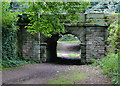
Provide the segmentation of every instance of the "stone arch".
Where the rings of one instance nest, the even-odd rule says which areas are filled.
[[[81,62],[84,63],[86,62],[86,45],[85,41],[86,43],[85,38],[86,38],[85,35],[85,27],[77,27],[75,26],[71,27],[67,27],[66,25],[65,29],[65,33],[62,33],[63,35],[67,34],[71,34],[77,36],[75,37],[79,37],[78,38],[81,42],[80,46],[81,48]],[[59,34],[56,34],[54,35],[50,38],[47,40],[47,61],[56,61],[57,53],[57,42],[60,37]]]
[[[66,23],[65,26],[65,30],[66,34],[68,32],[73,34],[79,38],[81,42],[82,54],[82,58],[81,60],[84,64],[86,61],[89,62],[92,60],[90,59],[96,59],[98,60],[104,57],[105,55],[106,50],[107,46],[106,45],[105,40],[107,37],[106,33],[107,31],[108,26],[109,28],[109,24],[110,23],[106,24],[107,20],[106,19],[107,15],[99,13],[91,13],[89,14],[85,14],[83,15],[83,19],[79,19],[77,24]],[[24,16],[20,15],[20,18],[18,22],[19,22],[20,30],[19,30],[17,35],[18,35],[17,49],[15,50],[19,53],[16,55],[32,60],[37,60],[41,61],[41,59],[43,52],[41,52],[42,47],[45,47],[43,48],[45,52],[44,54],[47,59],[48,62],[49,60],[49,58],[57,56],[56,55],[56,48],[57,40],[59,35],[58,34],[52,35],[54,36],[50,38],[42,36],[41,37],[41,33],[39,33],[32,35],[28,32],[26,30],[24,27],[26,24],[27,23],[29,23],[29,20],[23,19],[25,20],[24,22],[20,19]],[[96,19],[99,19],[99,18],[103,19],[99,21],[99,20],[96,21]],[[53,51],[54,54],[49,54]],[[92,21],[88,19],[93,19]],[[46,44],[41,44],[44,43]],[[81,22],[82,21],[84,22]],[[102,22],[104,23],[101,23]],[[27,40],[24,40],[25,39]],[[51,47],[53,48],[50,48]]]

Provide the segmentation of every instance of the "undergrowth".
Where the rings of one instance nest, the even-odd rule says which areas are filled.
[[[94,65],[98,66],[103,69],[103,74],[108,75],[111,79],[111,81],[115,84],[120,84],[118,79],[120,74],[119,75],[118,69],[119,65],[118,67],[119,62],[118,59],[118,54],[112,54],[108,55],[100,61],[98,61],[94,60],[93,66]]]
[[[7,70],[13,68],[15,68],[28,64],[40,63],[40,61],[32,61],[26,60],[22,60],[16,59],[18,60],[13,59],[15,60],[6,60],[0,61],[3,63],[1,64],[0,65],[0,70]]]
[[[120,14],[110,14],[109,21],[110,22],[111,22],[110,26],[108,28],[107,40],[106,40],[108,45],[107,50],[107,56],[100,61],[94,61],[95,66],[96,65],[99,65],[103,70],[103,74],[104,74],[108,75],[111,79],[111,81],[115,84],[120,84],[119,79],[120,73],[118,69],[119,69],[119,64],[120,62],[118,57],[120,56],[120,37],[119,39],[120,35],[120,25],[119,27],[120,22],[118,21],[120,16]]]

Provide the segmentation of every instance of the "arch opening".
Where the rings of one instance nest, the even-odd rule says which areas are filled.
[[[57,41],[57,45],[56,49],[57,53],[56,51],[57,55],[58,62],[60,60],[61,60],[63,64],[63,62],[66,63],[64,62],[69,63],[71,62],[71,64],[72,64],[76,63],[74,64],[80,64],[81,62],[81,45],[80,47],[81,42],[79,38],[76,36],[72,34],[69,33],[65,34],[60,37],[59,38]],[[79,62],[76,62],[77,61]]]

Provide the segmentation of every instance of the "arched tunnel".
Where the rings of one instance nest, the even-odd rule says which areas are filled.
[[[68,58],[70,59],[66,58],[58,57],[57,54],[57,41],[62,37],[58,34],[54,35],[50,38],[47,40],[47,48],[46,46],[47,53],[46,51],[47,55],[47,62],[51,62],[63,64],[83,64],[81,60],[83,58],[81,57],[86,55],[82,55],[83,54],[79,52],[80,56],[81,54],[80,58]],[[68,47],[69,52],[70,51],[74,51],[72,50],[76,51],[80,51],[81,50],[82,51],[80,42],[79,44],[72,46]],[[65,33],[62,35],[70,34],[72,33]],[[73,33],[72,35],[74,35]]]
[[[57,58],[57,42],[59,38],[60,40],[60,35],[58,34],[56,34],[49,38],[44,36],[43,34],[43,37],[41,33],[33,35],[29,34],[27,31],[23,30],[21,30],[20,32],[19,30],[19,35],[18,40],[19,44],[18,48],[19,50],[17,51],[21,52],[22,55],[25,59],[39,61],[44,61],[41,59],[45,59],[44,62],[48,62],[52,61],[54,62],[58,62],[58,61],[67,63],[66,61],[70,62],[68,60],[62,59]],[[105,31],[106,27],[86,27],[66,27],[65,30],[66,31],[65,34],[72,34],[79,38],[81,42],[79,46],[76,46],[76,48],[81,49],[81,59],[76,61],[70,63],[74,63],[74,62],[78,64],[82,63],[83,64],[87,62],[87,63],[91,62],[91,59],[99,59],[104,57],[105,55]],[[22,36],[20,35],[22,32]],[[22,38],[25,37],[25,39]],[[69,47],[69,48],[73,49],[70,47]]]

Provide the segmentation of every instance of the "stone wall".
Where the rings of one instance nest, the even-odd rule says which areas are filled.
[[[87,27],[86,30],[86,60],[89,61],[90,61],[90,59],[94,58],[95,59],[99,59],[104,57],[105,55],[105,32],[106,28],[104,27]]]
[[[77,26],[73,27],[66,27],[65,29],[66,33],[70,33],[78,37],[81,42],[80,46],[81,48],[81,60],[84,64],[85,60],[88,62],[92,59],[94,58],[95,59],[99,59],[104,57],[105,55],[105,32],[107,28],[108,27],[88,27],[90,26],[86,27],[80,27]],[[56,52],[57,46],[57,40],[60,38],[58,34],[54,35],[50,38],[46,37],[41,33],[36,34],[32,35],[29,33],[24,29],[23,31],[22,29],[22,40],[19,40],[20,44],[22,44],[22,55],[25,59],[34,60],[38,60],[44,62],[51,60],[55,60],[56,56],[57,56]]]
[[[38,61],[40,61],[40,34],[38,33],[39,34],[35,34],[33,35],[28,32],[27,31],[26,29],[22,28],[18,31],[19,36],[18,41],[18,45],[19,45],[21,46],[17,46],[19,47],[17,48],[21,50],[19,51],[22,55],[21,56],[26,59]]]
[[[47,37],[41,33],[40,34],[40,59],[42,62],[46,62],[47,60]]]
[[[91,13],[89,14],[84,14],[83,17],[82,17],[78,19],[79,21],[78,23],[74,25],[70,24],[65,24],[65,29],[66,33],[64,34],[72,34],[78,37],[78,38],[81,42],[80,46],[81,48],[81,60],[82,62],[89,61],[93,58],[95,59],[99,59],[104,57],[105,55],[105,32],[108,26],[108,22],[106,25],[105,21],[106,22],[105,14],[101,13]],[[46,37],[41,33],[36,34],[32,35],[29,33],[24,29],[24,25],[21,24],[20,32],[19,30],[18,35],[18,50],[22,57],[27,58],[25,59],[36,60],[42,61],[44,62],[51,59],[54,61],[57,55],[56,51],[57,47],[57,40],[60,38],[58,34],[53,35],[51,38]],[[23,23],[25,23],[24,21]]]
[[[99,59],[104,57],[105,55],[105,32],[107,28],[108,27],[99,26],[95,27],[97,26],[92,27],[94,26],[90,27],[92,26],[82,27],[76,26],[72,26],[70,27],[65,27],[65,31],[67,31],[62,35],[67,34],[72,34],[78,37],[81,42],[80,46],[81,48],[81,60],[84,64],[86,61],[89,62],[92,60],[90,59]],[[53,60],[55,60],[57,55],[56,54],[57,40],[60,38],[58,34],[57,34],[55,35],[54,35],[50,38],[44,38],[44,36],[41,36],[41,42],[44,43],[48,43],[46,44],[46,57],[44,58],[51,60],[55,59]],[[45,48],[40,47],[42,48],[40,49],[45,49]],[[45,51],[45,50],[42,50],[44,51]],[[43,54],[45,54],[44,52]]]

